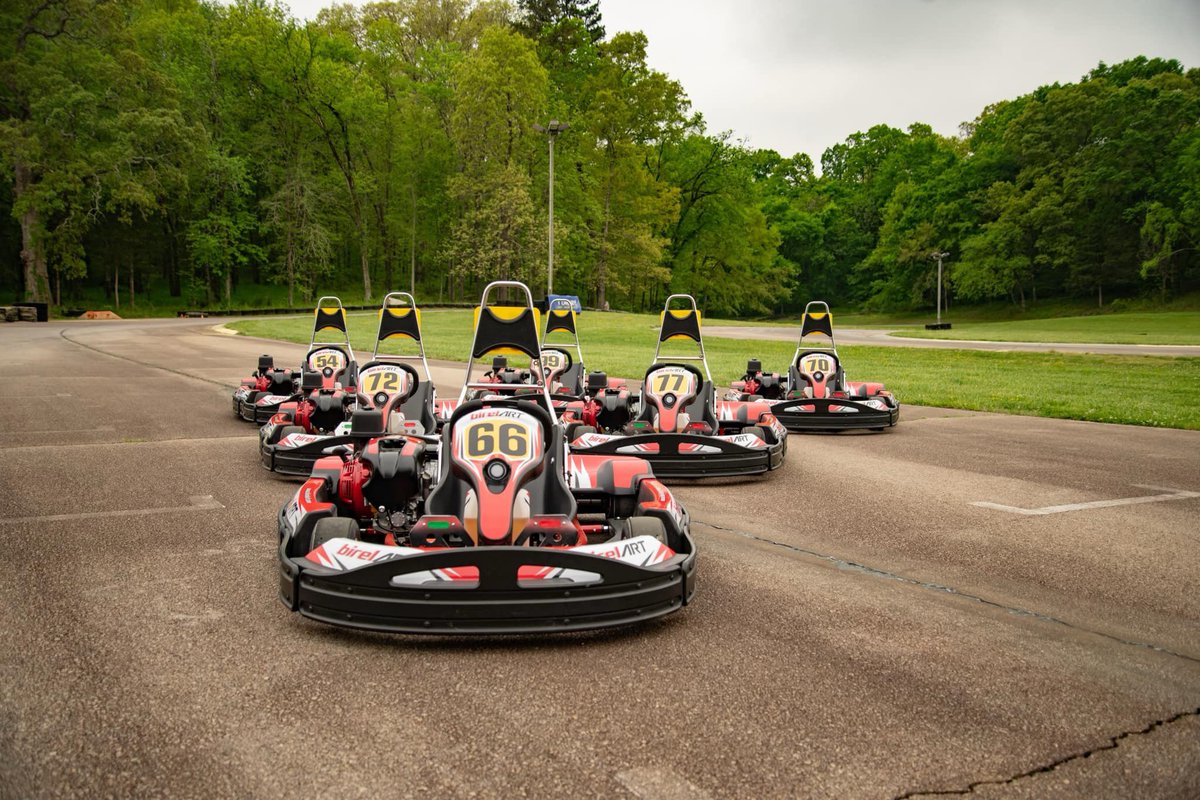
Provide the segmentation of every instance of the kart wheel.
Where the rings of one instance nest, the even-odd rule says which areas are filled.
[[[282,440],[285,436],[296,433],[302,434],[306,432],[302,426],[288,425],[279,429],[276,441]]]
[[[336,538],[358,539],[360,534],[359,526],[355,520],[345,517],[329,517],[318,520],[312,531],[309,552],[316,549],[325,543]]]
[[[869,429],[872,431],[875,432],[883,432],[887,429],[884,427],[874,427]]]
[[[627,519],[629,536],[633,538],[641,536],[651,536],[664,544],[669,544],[665,525],[661,520],[653,517],[638,516]]]
[[[764,441],[769,441],[766,434],[766,430],[763,426],[755,425],[744,429],[744,432],[755,436]]]

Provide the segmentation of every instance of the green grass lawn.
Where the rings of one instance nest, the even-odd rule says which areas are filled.
[[[923,328],[897,331],[895,335],[925,338],[1028,342],[1166,344],[1200,345],[1200,312],[1192,311],[1129,313],[985,323],[955,323],[950,331],[928,331]]]
[[[839,348],[849,379],[883,381],[905,403],[1073,419],[1200,430],[1200,358],[1172,358],[970,351],[964,350],[847,346]],[[640,378],[652,360],[656,338],[657,315],[592,313],[580,315],[579,326],[588,369],[602,369],[611,375]],[[793,343],[707,338],[708,361],[719,386],[739,378],[749,357],[760,358],[767,369],[783,371],[795,350]],[[421,313],[428,357],[462,362],[471,342],[471,311],[430,309]],[[308,343],[311,331],[311,316],[299,318],[267,318],[233,322],[228,326],[248,335]],[[353,313],[348,316],[352,342],[364,361],[373,346],[376,321],[375,313]],[[683,346],[672,342],[672,352],[685,353]],[[394,342],[386,351],[403,352]]]

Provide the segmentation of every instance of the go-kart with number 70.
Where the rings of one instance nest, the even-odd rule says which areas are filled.
[[[540,367],[537,316],[528,289],[519,283],[495,282],[484,290],[460,400],[438,439],[386,432],[380,410],[356,411],[351,425],[366,444],[318,460],[311,476],[279,513],[280,596],[287,608],[322,622],[371,630],[446,634],[546,632],[597,628],[649,620],[681,609],[693,595],[696,553],[686,512],[640,458],[570,456]],[[466,400],[466,393],[488,385],[471,379],[475,361],[500,352],[532,358],[539,381],[535,394]],[[497,313],[489,300],[504,289],[524,295],[525,309]]]
[[[848,381],[834,339],[831,311],[824,301],[814,301],[807,304],[802,317],[800,334],[796,350],[785,377],[763,371],[758,359],[750,359],[743,380],[732,383],[728,400],[763,400],[769,402],[773,413],[789,431],[806,432],[860,430],[882,431],[895,425],[899,419],[900,411],[898,400],[882,383]],[[810,345],[805,340],[812,336],[827,337],[828,346]]]

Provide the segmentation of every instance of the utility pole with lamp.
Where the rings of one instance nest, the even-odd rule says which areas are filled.
[[[951,323],[943,323],[941,318],[942,306],[943,264],[943,260],[949,256],[949,252],[935,251],[929,256],[933,259],[936,259],[938,268],[937,287],[937,315],[935,324],[926,324],[925,328],[931,330],[943,330],[951,328]]]
[[[568,123],[552,120],[545,126],[535,123],[532,127],[540,133],[547,133],[549,142],[549,207],[548,266],[547,287],[546,294],[548,299],[553,292],[554,248],[554,144],[556,136],[570,127]]]

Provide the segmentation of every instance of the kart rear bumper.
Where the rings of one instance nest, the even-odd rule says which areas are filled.
[[[704,435],[681,433],[635,434],[588,447],[572,448],[573,453],[585,455],[635,456],[651,463],[656,478],[697,478],[742,476],[760,474],[773,470],[782,465],[786,451],[786,437],[768,447],[752,449]],[[699,445],[708,448],[716,448],[718,452],[689,452],[680,450],[681,446],[689,444]],[[636,452],[632,449],[638,445],[657,445],[657,452]]]
[[[677,611],[689,602],[694,591],[696,556],[691,537],[686,537],[677,556],[659,565],[640,567],[599,556],[562,550],[521,547],[462,548],[434,551],[342,572],[324,569],[303,558],[287,557],[284,543],[280,550],[279,597],[286,607],[312,619],[331,624],[374,631],[434,634],[502,634],[576,631],[624,625],[652,619]],[[415,586],[393,584],[394,575],[464,566],[479,568],[478,582],[439,581]],[[519,568],[531,564],[597,573],[599,582],[517,581]]]
[[[789,431],[801,432],[859,430],[892,427],[898,422],[900,413],[899,405],[893,398],[871,398],[880,399],[890,404],[884,409],[874,409],[861,399],[835,398],[783,400],[772,405],[771,412]],[[855,409],[851,411],[832,411],[833,407]],[[807,411],[800,411],[801,407],[812,409]]]

